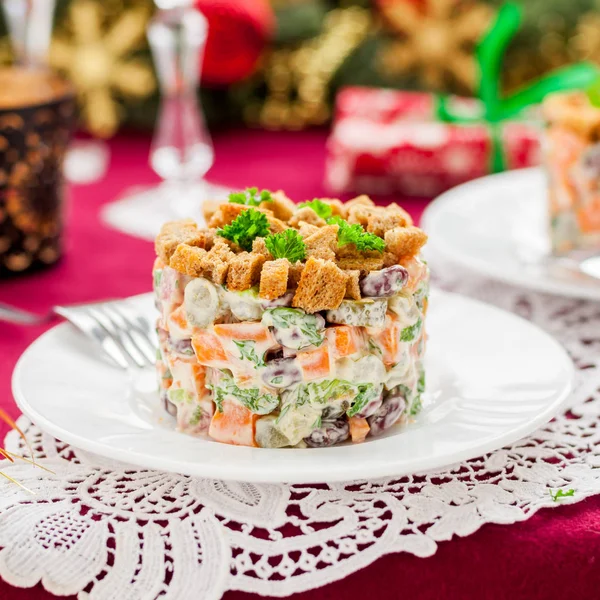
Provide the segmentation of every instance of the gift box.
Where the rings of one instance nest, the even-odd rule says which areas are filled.
[[[446,122],[439,118],[440,107],[439,98],[433,94],[368,88],[351,87],[340,90],[336,102],[336,114],[327,146],[326,185],[335,194],[347,192],[381,194],[398,193],[403,195],[432,197],[453,186],[494,171],[498,151],[502,153],[503,168],[511,169],[538,165],[541,159],[540,144],[541,125],[535,118],[537,111],[529,109],[526,120],[507,120],[495,125],[484,121],[482,103],[475,99],[453,97],[445,99],[444,107],[465,122]]]

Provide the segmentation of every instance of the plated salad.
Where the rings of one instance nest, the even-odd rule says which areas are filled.
[[[549,186],[549,207],[552,250],[559,254],[574,250],[600,249],[600,102],[594,106],[586,92],[570,92],[553,94],[547,97],[542,105],[546,122],[545,149]]]
[[[282,193],[250,189],[230,196],[229,202],[204,206],[208,228],[199,229],[192,220],[166,223],[156,240],[157,258],[153,268],[154,290],[159,316],[157,326],[159,341],[157,365],[161,398],[167,411],[176,417],[179,431],[225,443],[268,448],[330,446],[349,440],[356,443],[379,434],[419,413],[425,382],[423,363],[429,272],[419,253],[427,238],[412,222],[410,216],[396,204],[379,208],[365,195],[343,204],[339,200],[317,199],[297,205]]]

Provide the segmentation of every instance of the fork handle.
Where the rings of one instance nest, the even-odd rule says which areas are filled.
[[[41,324],[49,320],[52,316],[51,314],[45,315],[40,315],[4,304],[0,302],[0,321],[4,321],[12,323],[28,325]]]

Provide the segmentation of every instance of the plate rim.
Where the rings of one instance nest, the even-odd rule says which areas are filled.
[[[574,283],[533,279],[519,275],[513,276],[506,274],[505,270],[492,263],[481,260],[475,255],[471,256],[459,251],[451,244],[434,234],[432,224],[436,222],[440,213],[467,189],[482,187],[482,193],[486,193],[485,186],[494,185],[496,181],[504,179],[511,180],[518,178],[527,180],[544,174],[543,167],[528,167],[484,176],[456,186],[441,194],[431,201],[422,213],[421,226],[428,234],[432,231],[425,249],[429,246],[430,252],[434,252],[467,269],[478,274],[516,287],[520,287],[556,296],[589,300],[600,300],[600,284],[597,290],[593,287],[581,286]]]
[[[117,462],[123,465],[132,465],[144,469],[170,472],[176,474],[235,482],[300,484],[323,483],[336,483],[363,480],[372,480],[385,477],[399,477],[431,471],[440,471],[452,465],[481,456],[516,442],[548,422],[558,413],[573,390],[576,370],[572,361],[562,344],[543,329],[516,314],[493,305],[461,294],[449,292],[433,287],[432,291],[441,297],[447,295],[483,306],[487,309],[515,319],[545,337],[561,356],[567,373],[561,390],[545,409],[524,423],[507,433],[498,434],[485,442],[453,453],[442,461],[434,456],[413,461],[403,467],[395,467],[390,461],[370,466],[368,476],[357,474],[350,464],[344,463],[334,472],[329,472],[325,480],[320,476],[309,475],[303,470],[282,477],[276,472],[248,470],[247,464],[229,465],[224,473],[222,463],[194,463],[161,457],[154,466],[149,463],[153,459],[146,454],[131,451],[126,460],[122,459],[123,449],[116,449],[106,443],[94,441],[56,425],[33,408],[21,391],[19,383],[27,356],[34,351],[37,344],[54,333],[57,328],[69,328],[69,323],[65,322],[56,325],[42,334],[28,346],[18,359],[11,380],[12,391],[16,404],[25,416],[44,432],[76,448]],[[277,453],[290,452],[294,449],[263,449],[259,452]],[[129,298],[138,298],[152,294],[148,293]],[[397,436],[391,436],[380,440],[392,439]]]

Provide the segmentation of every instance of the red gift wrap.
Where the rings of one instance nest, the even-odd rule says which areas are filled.
[[[327,145],[326,174],[326,186],[334,193],[339,194],[344,192],[382,194],[398,193],[402,195],[432,197],[456,185],[492,172],[493,143],[501,144],[505,167],[511,169],[538,165],[541,161],[540,142],[541,125],[536,121],[513,120],[503,122],[494,126],[484,122],[472,123],[443,122],[437,118],[437,99],[433,94],[357,87],[347,87],[337,95],[335,119]],[[470,120],[482,112],[479,100],[454,97],[449,100],[453,114],[463,115]]]

